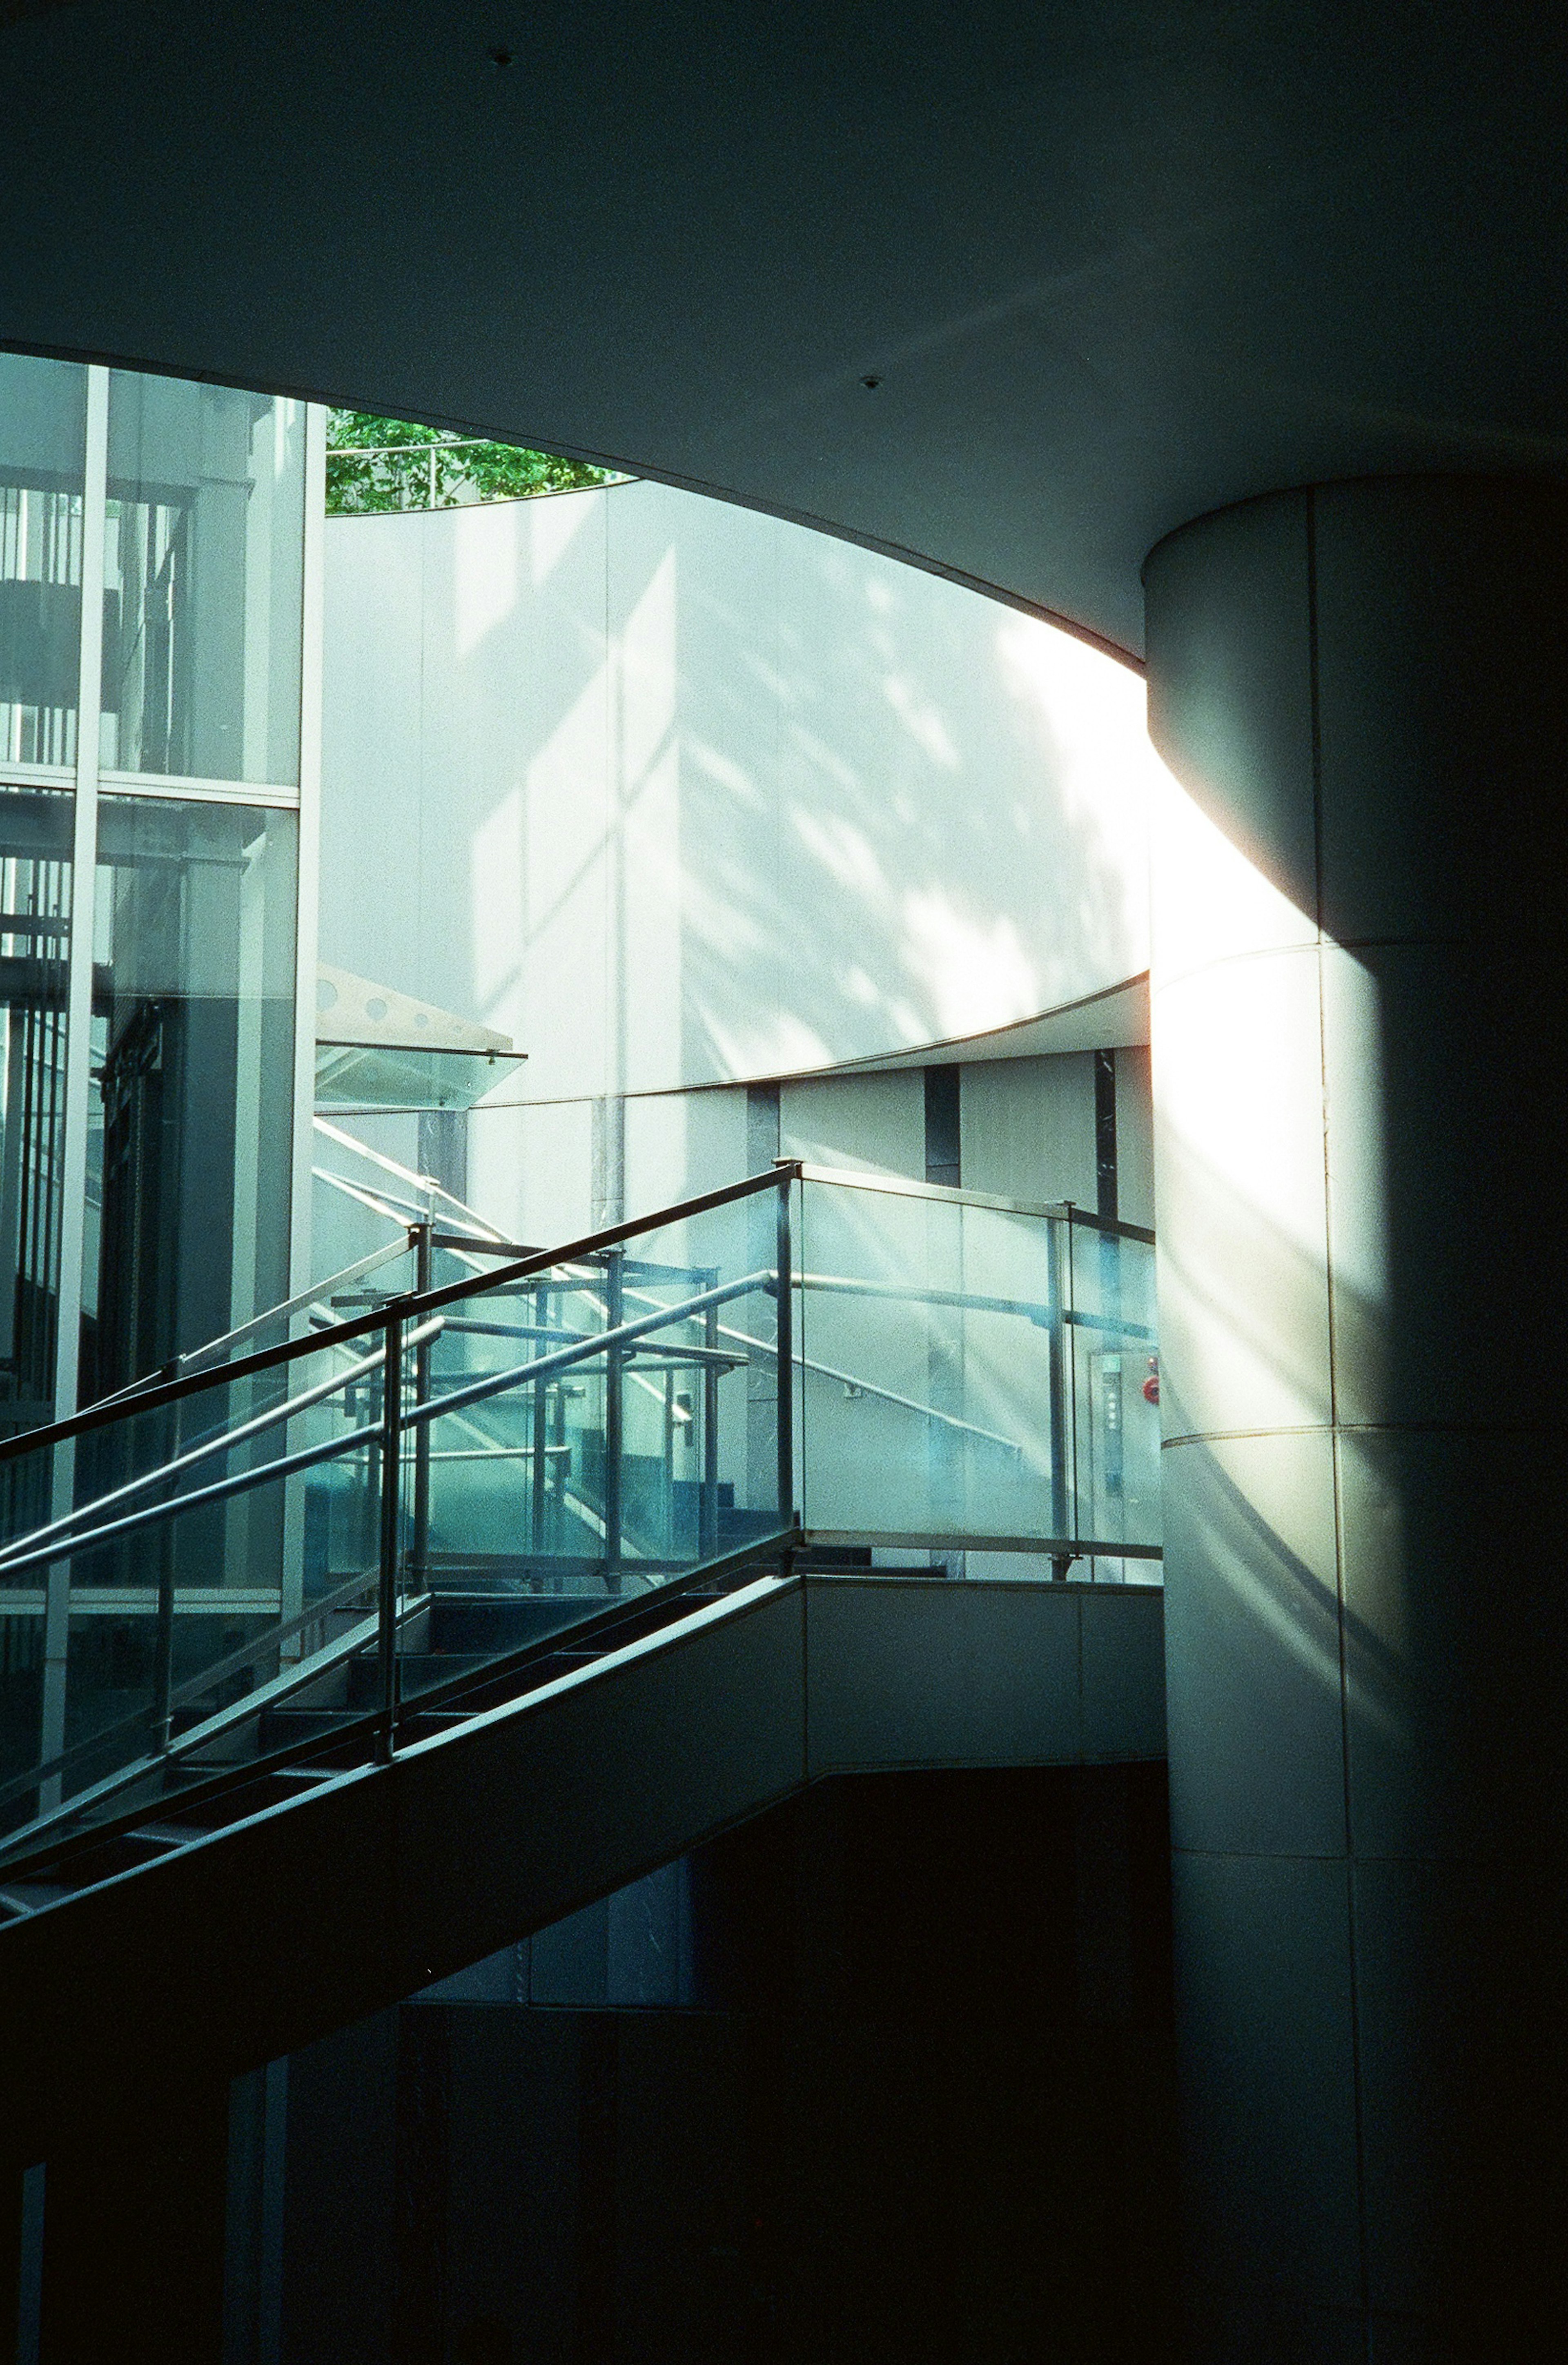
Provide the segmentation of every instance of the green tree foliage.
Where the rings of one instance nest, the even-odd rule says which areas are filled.
[[[440,430],[382,416],[334,409],[330,414],[326,509],[330,516],[440,508],[578,488],[617,480],[609,472],[576,461],[494,442],[456,437]]]

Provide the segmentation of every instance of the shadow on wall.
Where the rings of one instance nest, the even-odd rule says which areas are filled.
[[[1568,1832],[1568,1750],[1559,1702],[1568,1605],[1554,1568],[1568,1472],[1563,1424],[1521,1286],[1533,1253],[1516,1211],[1530,1204],[1529,1166],[1560,1138],[1557,1088],[1529,1046],[1510,1039],[1528,945],[1499,963],[1484,945],[1335,942],[1233,851],[1208,845],[1183,891],[1179,834],[1212,830],[1172,786],[1175,820],[1156,823],[1173,910],[1158,912],[1155,1011],[1170,1786],[1193,2256],[1260,2307],[1358,2303],[1361,2252],[1375,2306],[1423,2308],[1446,2291],[1456,2323],[1500,2258],[1506,2287],[1537,2293],[1561,2203],[1562,1904],[1554,1872]],[[1226,955],[1262,944],[1238,971]]]
[[[1154,768],[1137,678],[1056,630],[892,562],[722,503],[642,486],[415,518],[338,521],[329,530],[322,954],[512,1034],[530,1053],[529,1099],[670,1088],[819,1066],[1001,1026],[1118,984],[1147,966],[1145,791]]]

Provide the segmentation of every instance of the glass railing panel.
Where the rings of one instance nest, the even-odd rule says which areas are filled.
[[[966,1203],[961,1208],[963,1251],[962,1362],[967,1532],[974,1535],[1058,1539],[1068,1532],[1065,1435],[1070,1429],[1071,1409],[1062,1350],[1058,1225],[1033,1215]]]
[[[960,1545],[990,1538],[1045,1540],[1061,1533],[1065,1463],[1059,1430],[1068,1412],[1052,1328],[1052,1240],[1046,1219],[942,1197],[810,1178],[804,1182],[800,1305],[804,1520],[808,1530],[867,1538],[929,1537]]]
[[[369,1253],[357,1264],[337,1272],[283,1305],[256,1317],[234,1333],[181,1358],[179,1373],[208,1370],[338,1324],[409,1293],[418,1284],[418,1258],[408,1243],[391,1243]]]
[[[379,1433],[383,1391],[378,1338],[308,1347],[286,1365],[215,1384],[170,1404],[132,1409],[64,1443],[39,1449],[3,1466],[14,1515],[0,1545],[0,1638],[13,1638],[3,1730],[7,1759],[0,1774],[0,1829],[9,1829],[142,1760],[300,1664],[375,1610],[379,1553]]]
[[[0,1531],[0,1829],[14,1848],[59,1809],[141,1811],[189,1781],[301,1746],[366,1752],[385,1711],[594,1612],[626,1604],[790,1524],[790,1491],[778,1423],[780,1193],[770,1180],[759,1193],[650,1227],[620,1242],[520,1272],[515,1258],[490,1281],[474,1253],[420,1241],[416,1271],[438,1302],[387,1301],[382,1272],[339,1294],[362,1332],[294,1339],[288,1357],[262,1370],[233,1369],[95,1413],[73,1432],[0,1460],[8,1521]],[[396,1450],[397,1506],[384,1505],[383,1460]],[[396,1395],[387,1394],[388,1342],[396,1339]],[[311,1305],[288,1314],[294,1324],[324,1318]]]
[[[1070,1227],[1071,1249],[1070,1328],[1075,1417],[1073,1468],[1076,1533],[1085,1539],[1151,1548],[1160,1543],[1159,1429],[1154,1250],[1151,1241],[1075,1217]],[[1137,1580],[1158,1575],[1159,1564],[1109,1554],[1093,1556],[1089,1573],[1101,1580]]]
[[[780,1496],[776,1188],[590,1254],[501,1279],[443,1310],[439,1332],[409,1366],[405,1456],[413,1476],[404,1547],[415,1592],[429,1593],[428,1631],[410,1636],[402,1690],[409,1698],[441,1676],[440,1660],[502,1655],[787,1526]]]

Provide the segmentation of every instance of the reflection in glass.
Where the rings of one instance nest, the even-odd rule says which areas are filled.
[[[33,1428],[53,1417],[59,1307],[67,973],[73,800],[66,791],[0,786],[0,1437]],[[41,1592],[36,1576],[20,1587],[0,1584],[0,1778],[32,1761],[37,1753],[44,1651]],[[0,1467],[0,1516],[9,1535],[49,1516],[50,1467],[39,1456]]]
[[[1081,1217],[1072,1224],[1071,1312],[1075,1420],[1074,1486],[1080,1533],[1108,1541],[1145,1542],[1159,1538],[1161,1527],[1157,1322],[1152,1248],[1147,1241],[1099,1229]],[[1134,1565],[1104,1558],[1094,1568],[1102,1576],[1131,1571]]]
[[[100,810],[82,1348],[82,1401],[87,1404],[221,1334],[286,1295],[291,1142],[297,825],[291,813],[224,804],[105,796]]]
[[[1157,1359],[1152,1241],[1076,1216],[811,1178],[804,1183],[799,1351],[804,1394],[802,1440],[806,1527],[823,1533],[910,1539],[965,1549],[1002,1544],[1026,1561],[1036,1539],[1059,1571],[1122,1582],[1160,1541],[1158,1388],[1144,1388]],[[1107,1555],[1077,1549],[1100,1541],[1133,1549]]]
[[[1050,1228],[1047,1219],[958,1202],[812,1181],[805,1184],[801,1323],[806,1403],[804,1456],[807,1528],[907,1536],[1047,1538],[1062,1531],[1065,1508],[1053,1462],[1053,1407],[1062,1398],[1053,1350]]]
[[[110,386],[101,759],[105,769],[279,784],[297,782],[302,577],[305,406],[235,390],[116,373]]]
[[[78,365],[0,354],[0,762],[68,766],[76,760],[86,371]]]
[[[52,1418],[58,1307],[73,800],[64,790],[0,787],[0,1436],[28,1429]]]

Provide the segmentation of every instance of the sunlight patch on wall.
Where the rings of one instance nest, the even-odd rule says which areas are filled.
[[[961,760],[938,707],[905,678],[889,674],[882,682],[883,696],[913,741],[931,761],[950,771],[961,769]]]
[[[1148,737],[1146,691],[1140,678],[1067,633],[1034,619],[1014,615],[998,626],[996,643],[1003,681],[1031,713],[1051,766],[1054,793],[1065,811],[1093,829],[1112,858],[1137,876],[1143,857],[1147,801],[1163,768]]]
[[[868,902],[885,907],[890,899],[890,890],[878,855],[866,833],[843,817],[816,815],[797,805],[790,808],[789,818],[802,845],[835,884]]]
[[[644,770],[656,759],[675,722],[677,701],[677,569],[675,550],[666,550],[629,614],[620,642],[621,757],[625,792],[632,793]]]
[[[734,1013],[700,1001],[694,1003],[693,1014],[715,1050],[722,1072],[734,1077],[780,1075],[831,1065],[833,1055],[825,1042],[802,1021],[789,1014],[764,1017],[747,1026],[735,1024]]]
[[[498,995],[514,984],[520,973],[522,950],[518,919],[525,908],[525,824],[521,790],[514,786],[476,826],[470,848],[475,984],[481,1006],[489,1012]]]
[[[1316,925],[1237,847],[1155,757],[1152,760],[1148,817],[1151,872],[1159,886],[1153,910],[1153,958],[1160,974],[1168,980],[1233,954],[1302,947],[1316,941]]]
[[[532,579],[535,588],[543,585],[590,517],[597,514],[605,498],[603,491],[584,490],[529,502],[524,512],[530,539]]]
[[[460,660],[471,655],[495,628],[504,622],[516,608],[520,591],[520,559],[515,510],[509,505],[492,507],[476,506],[457,510],[454,519],[454,650]]]
[[[1004,914],[981,915],[940,889],[908,893],[902,903],[903,968],[920,985],[938,1038],[983,1031],[1036,1014],[1041,1007],[1041,981],[1014,921]]]
[[[609,669],[599,667],[528,767],[528,840],[526,928],[531,942],[549,924],[562,902],[580,885],[604,847],[607,831],[605,805],[605,723]]]

